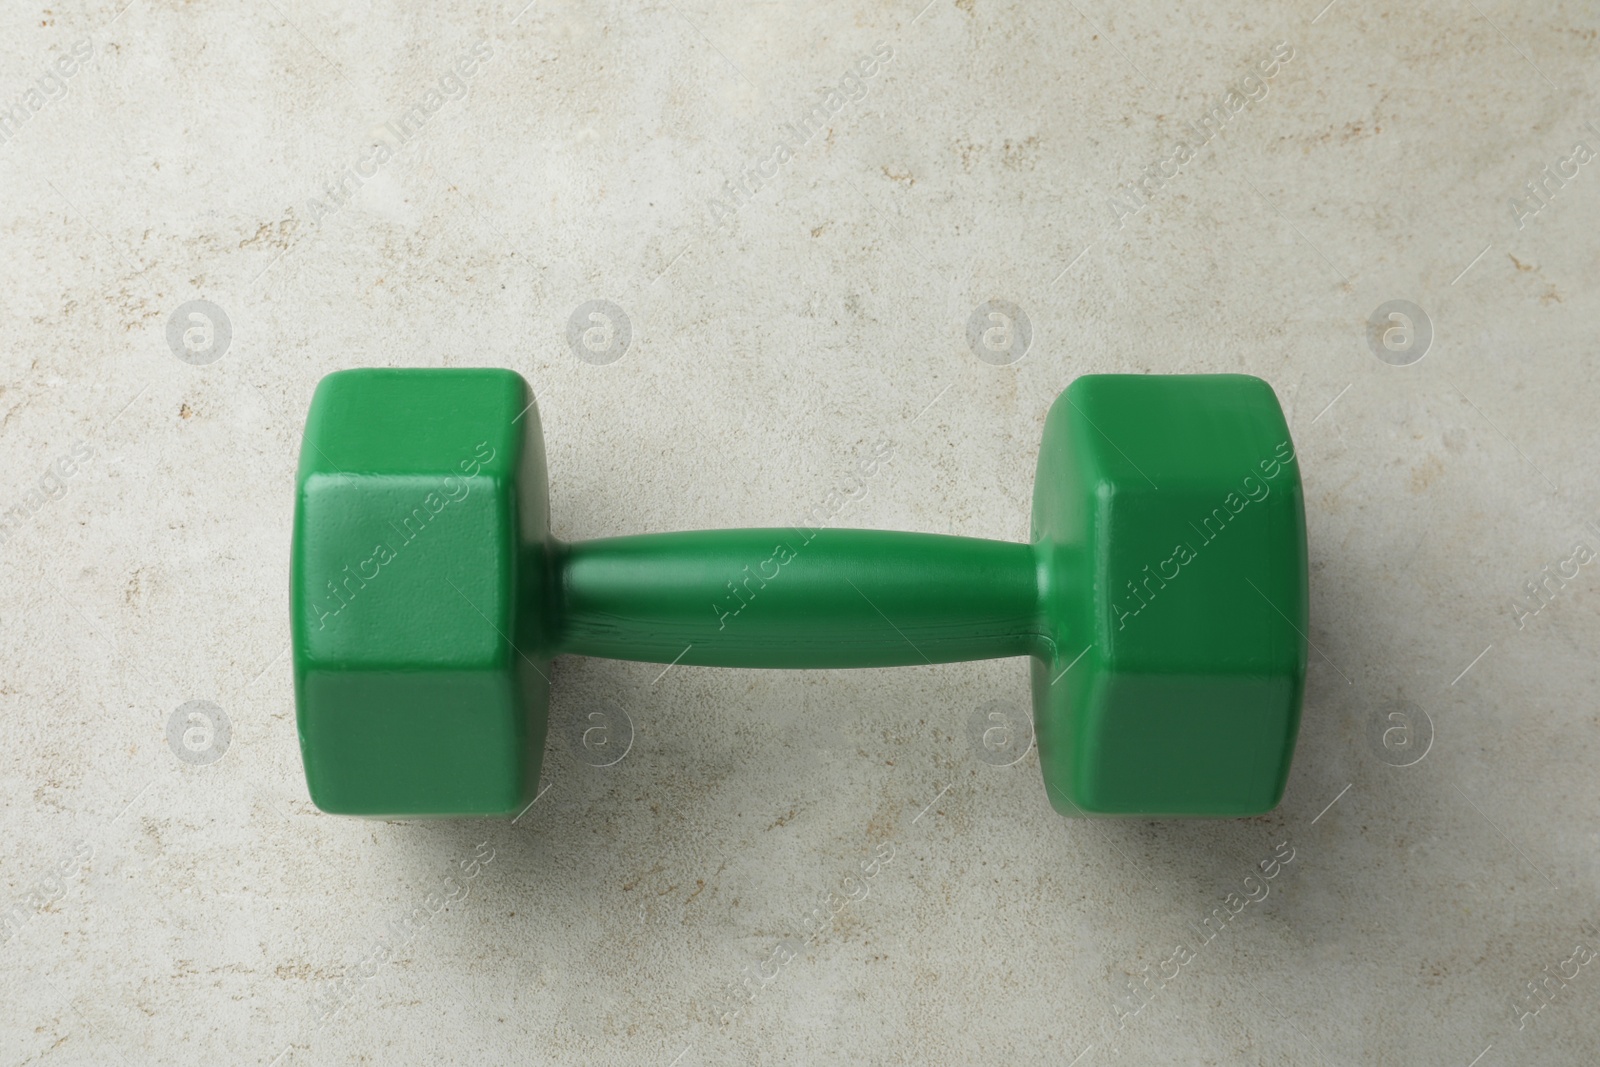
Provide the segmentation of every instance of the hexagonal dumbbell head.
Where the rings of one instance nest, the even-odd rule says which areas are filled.
[[[516,811],[535,796],[544,741],[548,665],[538,660],[543,555],[548,541],[547,488],[541,431],[533,399],[520,375],[504,371],[361,370],[331,374],[319,384],[309,413],[300,462],[292,555],[292,624],[299,733],[311,798],[324,811],[365,815],[496,814]]]
[[[1056,400],[1047,419],[1034,490],[1033,539],[1046,560],[1042,606],[1056,649],[1033,663],[1035,723],[1041,766],[1051,803],[1064,814],[1243,816],[1270,811],[1281,798],[1295,741],[1306,669],[1307,587],[1305,524],[1299,470],[1282,412],[1268,384],[1243,375],[1166,376],[1098,375],[1078,379]]]

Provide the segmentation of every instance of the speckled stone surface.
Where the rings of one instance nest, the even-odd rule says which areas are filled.
[[[1596,321],[1600,308],[1599,15],[1590,3],[1151,3],[663,3],[89,0],[0,11],[0,717],[1,1062],[36,1064],[1202,1064],[1589,1065],[1600,1060],[1600,715]],[[1301,740],[1283,807],[1264,818],[1214,822],[1065,821],[1050,811],[1031,751],[1011,763],[973,741],[972,722],[1025,714],[1028,676],[1020,660],[876,671],[760,672],[559,660],[541,797],[515,822],[392,823],[325,817],[308,802],[296,742],[287,626],[288,536],[300,425],[320,375],[358,365],[514,367],[539,391],[558,537],[787,523],[837,497],[861,457],[888,441],[894,458],[834,513],[836,524],[1022,539],[1047,405],[1083,372],[1251,372],[1271,382],[1288,412],[1307,488],[1314,646]]]

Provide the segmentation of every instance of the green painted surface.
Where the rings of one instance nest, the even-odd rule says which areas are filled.
[[[302,452],[292,556],[292,601],[298,722],[310,793],[324,811],[387,816],[515,813],[535,795],[544,736],[550,658],[567,653],[690,665],[781,668],[877,667],[1031,655],[1040,762],[1051,801],[1063,814],[1241,815],[1270,810],[1280,798],[1293,748],[1305,673],[1306,583],[1304,522],[1298,470],[1278,403],[1264,382],[1244,376],[1088,376],[1075,382],[1050,411],[1038,467],[1032,545],[923,534],[797,527],[648,535],[563,545],[549,538],[545,466],[537,410],[521,377],[499,370],[361,370],[329,375],[315,395]]]

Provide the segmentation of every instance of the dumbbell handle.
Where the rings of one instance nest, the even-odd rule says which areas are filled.
[[[551,596],[544,599],[548,644],[555,652],[662,663],[759,668],[848,668],[910,665],[1030,655],[1049,648],[1041,618],[1041,595],[1048,571],[1031,545],[951,536],[867,530],[774,528],[652,534],[552,545],[548,561]]]

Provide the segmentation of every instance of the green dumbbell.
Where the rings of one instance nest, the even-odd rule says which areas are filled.
[[[1077,378],[1049,410],[1037,466],[1030,544],[886,531],[799,527],[651,534],[565,544],[550,535],[542,429],[528,384],[509,370],[372,370],[338,371],[319,383],[308,417],[300,460],[292,551],[292,627],[299,736],[311,798],[325,812],[395,817],[514,814],[535,797],[545,737],[550,659],[565,654],[705,666],[780,668],[879,667],[1029,655],[1038,756],[1051,804],[1064,815],[1245,816],[1272,810],[1281,798],[1296,737],[1306,671],[1307,569],[1302,488],[1288,429],[1271,387],[1255,377],[1094,375]]]

